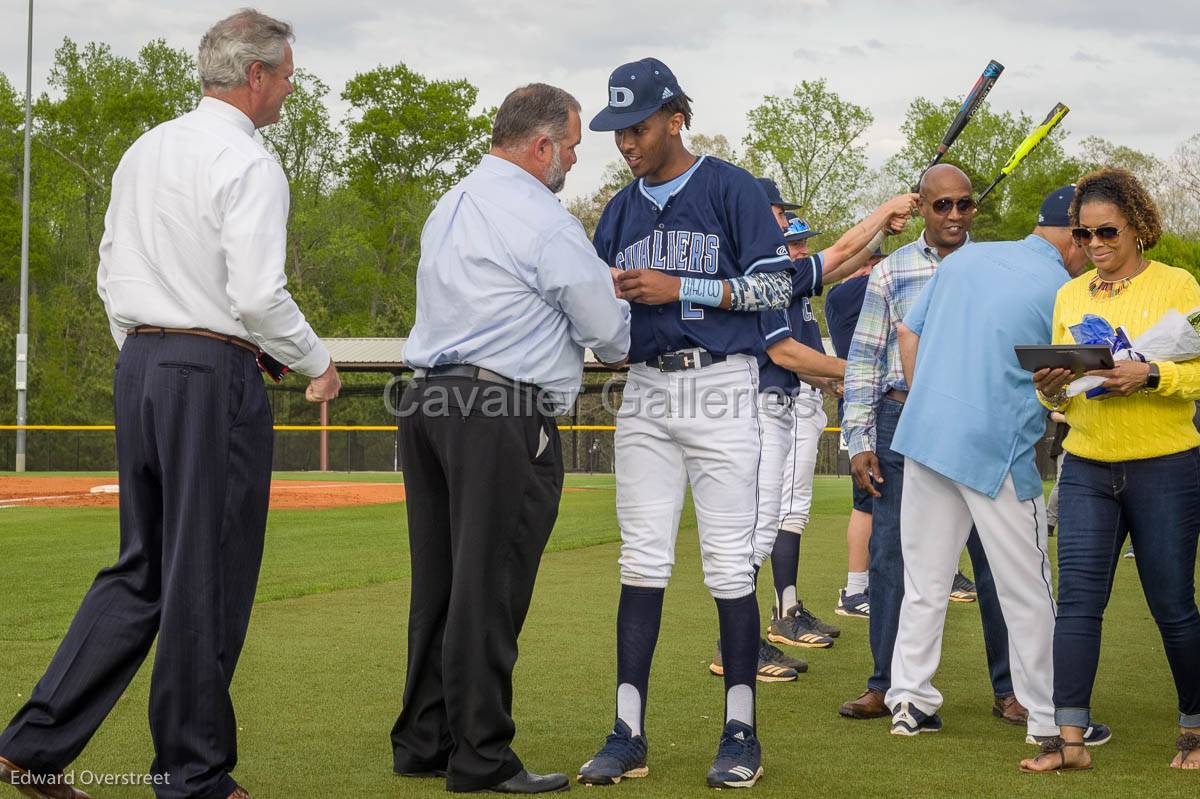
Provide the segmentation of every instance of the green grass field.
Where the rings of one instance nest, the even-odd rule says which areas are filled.
[[[870,669],[866,622],[835,617],[832,606],[845,574],[845,526],[850,489],[846,478],[818,478],[814,514],[802,546],[801,595],[818,616],[842,626],[842,636],[830,651],[804,651],[811,670],[796,683],[760,686],[758,718],[766,773],[753,795],[783,797],[1200,796],[1200,773],[1170,771],[1176,716],[1174,691],[1157,632],[1140,591],[1133,561],[1122,561],[1107,619],[1105,644],[1094,702],[1095,715],[1115,729],[1114,741],[1095,752],[1095,772],[1031,777],[1017,772],[1017,761],[1035,750],[1023,743],[1024,731],[993,720],[977,606],[951,606],[938,685],[946,696],[943,734],[909,739],[887,735],[887,721],[845,721],[835,712],[842,701],[859,693]],[[271,513],[258,602],[233,688],[241,730],[238,780],[259,797],[443,796],[441,781],[410,781],[392,775],[388,732],[399,710],[404,675],[408,564],[404,507],[400,504],[322,511],[279,511]],[[523,635],[516,679],[517,750],[532,770],[573,771],[594,752],[612,723],[614,687],[617,535],[610,476],[570,476],[567,485],[591,490],[566,492]],[[5,602],[0,617],[0,717],[8,719],[27,697],[96,571],[114,561],[117,545],[116,509],[13,509],[0,510],[0,560]],[[710,795],[703,780],[720,728],[723,684],[706,670],[717,634],[715,609],[702,584],[694,518],[688,509],[682,524],[674,582],[668,592],[647,714],[651,777],[601,791],[647,797]],[[144,668],[75,766],[101,773],[144,773],[153,757],[146,718],[149,669]],[[152,796],[148,788],[93,790],[100,797]],[[763,575],[762,611],[769,612],[769,575]],[[382,480],[392,476],[339,474],[331,478]]]

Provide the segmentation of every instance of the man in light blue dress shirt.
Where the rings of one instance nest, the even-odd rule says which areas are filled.
[[[392,731],[395,772],[408,777],[446,777],[448,790],[534,793],[566,789],[564,774],[531,775],[513,751],[512,682],[518,636],[529,607],[538,564],[556,518],[564,475],[555,414],[569,408],[580,388],[585,347],[610,366],[624,362],[630,346],[630,306],[615,296],[612,276],[578,222],[555,198],[574,160],[581,133],[578,102],[563,90],[537,83],[511,92],[496,113],[491,151],[471,174],[441,198],[423,229],[418,270],[416,320],[404,350],[415,377],[400,403],[400,430],[412,566],[407,671],[403,709]]]
[[[1014,345],[1050,344],[1052,314],[1058,289],[1086,266],[1086,255],[1073,244],[1063,214],[1061,227],[1043,217],[1033,234],[1020,241],[973,244],[948,256],[926,285],[898,329],[901,357],[910,391],[891,446],[905,457],[901,511],[904,592],[886,702],[893,713],[893,734],[910,735],[940,729],[941,694],[931,684],[938,665],[948,596],[964,544],[974,523],[987,554],[1008,629],[1012,678],[1017,698],[1028,710],[1028,734],[1036,738],[1057,734],[1052,701],[1054,602],[1052,592],[1042,485],[1033,450],[1045,431],[1044,412],[1014,352]],[[1069,187],[1052,195],[1047,202],[1060,204]]]

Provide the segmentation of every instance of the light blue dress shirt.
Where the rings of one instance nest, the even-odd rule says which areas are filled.
[[[921,337],[914,378],[891,448],[952,480],[994,498],[1011,472],[1018,499],[1029,500],[1042,495],[1043,487],[1035,462],[1034,445],[1045,433],[1044,409],[1037,399],[1030,374],[1021,368],[1014,353],[1014,345],[1048,345],[1051,341],[1051,321],[1057,290],[1070,279],[1057,249],[1040,236],[1031,235],[1021,241],[978,243],[947,256],[904,318],[904,324]]]
[[[620,362],[629,351],[629,304],[616,298],[608,266],[599,259],[580,222],[565,210],[546,186],[515,163],[486,154],[477,168],[440,199],[423,228],[417,278],[416,318],[403,353],[408,366],[428,368],[448,364],[467,364],[485,368],[515,380],[532,383],[547,391],[560,411],[570,407],[581,385],[584,349],[589,347],[602,362]]]

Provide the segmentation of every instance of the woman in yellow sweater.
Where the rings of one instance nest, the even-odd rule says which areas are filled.
[[[1042,370],[1033,376],[1043,404],[1064,414],[1071,429],[1063,444],[1066,452],[1059,489],[1059,598],[1054,643],[1054,699],[1061,736],[1042,742],[1042,754],[1022,762],[1023,771],[1048,771],[1091,768],[1091,758],[1083,744],[1099,656],[1102,618],[1126,534],[1132,538],[1142,588],[1161,635],[1178,694],[1180,732],[1172,768],[1200,769],[1200,618],[1193,591],[1200,517],[1200,439],[1192,419],[1200,389],[1199,359],[1184,363],[1119,361],[1114,369],[1091,373],[1105,377],[1105,398],[1065,397],[1068,370]],[[1143,186],[1125,169],[1101,169],[1080,179],[1071,210],[1075,242],[1084,247],[1095,268],[1060,288],[1053,316],[1053,342],[1073,343],[1068,327],[1079,323],[1085,313],[1097,315],[1136,338],[1170,309],[1188,312],[1200,305],[1200,286],[1189,272],[1144,258],[1144,251],[1154,246],[1161,232],[1158,212]]]

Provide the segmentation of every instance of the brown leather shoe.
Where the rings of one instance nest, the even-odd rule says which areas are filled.
[[[1007,723],[1015,725],[1026,725],[1028,720],[1028,711],[1017,699],[1014,693],[1006,696],[995,698],[992,710],[993,715]]]
[[[239,785],[226,799],[251,799],[249,792]]]
[[[845,702],[839,707],[839,714],[844,717],[858,719],[870,719],[891,716],[891,712],[884,702],[884,693],[875,689],[868,688],[857,699]]]
[[[90,799],[89,795],[67,783],[62,772],[52,775],[34,775],[3,757],[0,757],[0,782],[12,785],[23,795],[32,799]]]

